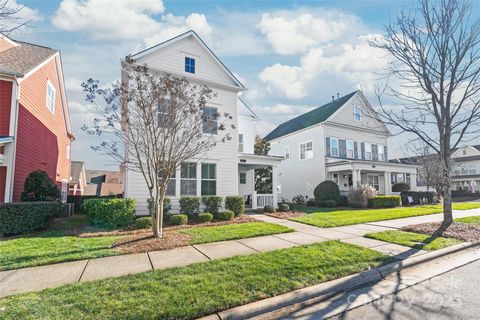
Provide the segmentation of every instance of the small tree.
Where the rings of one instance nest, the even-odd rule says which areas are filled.
[[[262,194],[268,194],[273,192],[272,187],[272,167],[266,167],[259,169],[255,169],[255,190]],[[270,143],[263,138],[262,139],[258,134],[255,138],[254,153],[260,155],[268,155],[270,148]]]
[[[90,79],[82,85],[87,95],[87,101],[98,106],[101,117],[94,119],[93,125],[83,127],[87,132],[100,137],[101,142],[93,150],[102,150],[119,162],[125,162],[129,170],[139,172],[143,176],[149,193],[150,201],[153,205],[149,206],[152,222],[153,235],[161,238],[163,223],[163,205],[168,182],[184,161],[202,161],[208,151],[215,147],[217,143],[232,140],[229,133],[220,134],[226,129],[226,123],[233,118],[228,114],[221,115],[206,105],[215,95],[208,86],[191,84],[185,77],[180,78],[154,72],[146,66],[139,66],[129,56],[122,64],[122,83],[107,89],[98,88],[98,81]],[[105,103],[102,107],[95,102],[97,94]]]
[[[41,170],[37,170],[30,173],[27,177],[24,184],[24,190],[21,194],[21,201],[52,201],[56,200],[60,198],[60,192],[58,187],[52,179],[48,176],[47,172]]]

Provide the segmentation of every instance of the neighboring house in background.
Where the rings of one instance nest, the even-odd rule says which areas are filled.
[[[123,194],[123,177],[124,175],[122,171],[91,170],[86,170],[86,178],[87,184],[85,187],[85,195],[96,195],[98,196],[113,195]]]
[[[218,195],[223,197],[231,195],[244,195],[253,207],[268,205],[273,205],[277,200],[276,192],[266,195],[259,195],[254,192],[254,169],[269,166],[275,168],[284,157],[274,157],[254,155],[255,124],[258,118],[238,96],[246,89],[198,36],[195,32],[190,31],[131,56],[137,64],[146,64],[153,72],[168,73],[174,76],[185,77],[192,83],[199,84],[205,84],[217,94],[206,105],[221,114],[226,113],[232,115],[235,127],[228,127],[226,131],[233,139],[218,144],[208,152],[205,160],[201,161],[194,159],[182,164],[170,182],[167,192],[167,196],[172,198],[174,210],[178,210],[178,199],[182,196]],[[129,169],[127,163],[125,182],[125,197],[135,198],[137,202],[137,214],[143,215],[148,213],[147,202],[149,195],[143,176],[139,173]],[[127,81],[126,77],[122,74],[122,81]]]
[[[87,183],[86,178],[85,166],[84,162],[80,161],[71,161],[71,174],[69,184],[69,195],[84,195],[86,183]]]
[[[71,143],[74,139],[71,129],[67,101],[65,91],[64,80],[60,51],[29,43],[13,40],[0,34],[0,202],[6,202],[19,201],[26,177],[34,170],[45,170],[52,180],[56,182],[62,192],[62,200],[66,201],[70,171]]]
[[[410,185],[412,190],[416,190],[416,166],[405,164],[396,164],[388,162],[388,139],[391,134],[383,122],[376,117],[372,108],[360,90],[341,97],[332,97],[332,101],[286,122],[280,125],[264,138],[271,144],[270,155],[284,156],[286,160],[279,165],[277,175],[279,195],[289,201],[296,195],[302,195],[311,198],[316,186],[323,181],[330,180],[336,182],[343,193],[362,185],[370,185],[374,187],[382,194],[391,194],[391,186],[401,174]]]

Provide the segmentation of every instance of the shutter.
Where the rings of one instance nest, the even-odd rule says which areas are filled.
[[[364,160],[365,160],[365,144],[363,143],[361,143],[361,159]]]
[[[346,140],[339,140],[339,157],[342,158],[346,158]]]
[[[374,161],[378,161],[378,146],[376,144],[372,144],[372,160]]]
[[[327,156],[330,156],[330,139],[328,136],[326,139],[326,152]]]
[[[358,147],[357,142],[354,142],[354,158],[357,159],[358,159]]]
[[[387,150],[387,146],[384,146],[384,154],[385,162],[388,162]]]

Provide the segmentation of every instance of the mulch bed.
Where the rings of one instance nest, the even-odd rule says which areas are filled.
[[[439,232],[441,226],[441,222],[433,222],[431,223],[426,223],[414,225],[407,226],[399,229],[403,231],[414,232],[429,235],[440,236],[457,239],[462,241],[473,242],[480,242],[480,227],[475,226],[467,224],[459,223],[453,223],[442,233]]]
[[[303,216],[306,214],[303,212],[290,211],[286,212],[281,212],[267,213],[263,213],[266,215],[277,218],[284,219],[288,219],[290,218]]]

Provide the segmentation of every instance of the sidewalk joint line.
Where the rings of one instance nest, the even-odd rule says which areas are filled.
[[[191,245],[191,247],[192,247],[208,259],[211,260],[215,260],[211,258],[210,257],[200,250],[194,245]]]
[[[88,259],[77,281],[77,283],[78,281],[79,283],[82,278],[87,267],[89,263],[90,259]]]
[[[152,270],[156,270],[155,269],[154,267],[149,253],[151,252],[147,252],[147,256],[149,260]]]
[[[238,241],[239,240],[232,240],[234,241],[251,249],[257,252],[262,253],[262,251],[260,251],[248,245]],[[248,239],[250,238],[246,238],[244,239]],[[255,238],[254,236],[253,238]]]

